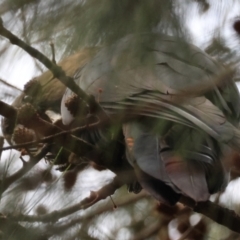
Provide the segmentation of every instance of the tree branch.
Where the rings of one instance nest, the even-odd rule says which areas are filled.
[[[15,90],[22,92],[22,90],[15,86],[2,79],[0,79],[0,82],[5,85]]]
[[[2,150],[4,143],[4,137],[0,136],[0,160],[1,162],[2,151],[4,150]]]
[[[23,125],[36,131],[41,135],[46,136],[50,136],[63,131],[56,126],[44,120],[36,113],[34,109],[30,104],[26,104],[21,107],[18,111],[13,107],[1,101],[0,102],[0,114],[7,118],[14,119],[18,119]],[[68,134],[63,134],[53,138],[58,145],[62,146],[80,156],[85,153],[91,150],[95,149],[97,150],[94,146],[83,140],[72,135]],[[26,113],[32,113],[27,115]]]
[[[118,188],[122,186],[122,181],[117,177],[115,177],[112,182],[104,186],[99,190],[95,192],[96,191],[91,191],[90,196],[84,199],[78,203],[72,206],[62,209],[58,211],[54,211],[50,213],[38,216],[39,215],[33,216],[35,215],[21,215],[12,217],[11,219],[15,219],[13,220],[18,221],[37,222],[35,221],[42,222],[55,222],[59,220],[59,219],[67,216],[77,211],[86,209],[90,207],[101,200],[102,200],[113,194]]]
[[[15,35],[9,31],[3,26],[3,22],[1,18],[0,21],[0,35],[8,39],[13,45],[17,45],[18,46],[27,52],[28,54],[37,59],[47,68],[53,73],[54,77],[58,78],[64,85],[70,89],[86,102],[87,102],[90,107],[95,113],[99,115],[100,119],[110,119],[101,107],[95,100],[94,97],[87,95],[74,81],[72,77],[66,76],[65,72],[62,69],[62,68],[54,63],[48,58],[36,49],[30,46],[20,39]]]
[[[0,216],[0,227],[1,239],[10,239],[15,240],[20,239],[39,240],[47,240],[49,239],[47,235],[46,237],[46,234],[40,231],[36,228],[27,228],[15,222],[4,216]]]
[[[187,197],[183,196],[182,196],[180,200],[181,203],[189,207],[195,212],[199,213],[211,219],[215,222],[226,227],[235,232],[240,233],[240,227],[239,229],[240,223],[240,216],[238,215],[233,211],[218,205],[210,201],[196,203],[191,199]]]
[[[7,190],[9,186],[19,179],[34,167],[42,158],[46,155],[50,148],[50,145],[46,144],[35,156],[31,156],[30,160],[28,162],[24,162],[22,168],[15,173],[1,180],[0,181],[0,195],[5,191]]]
[[[94,209],[87,213],[81,216],[79,216],[71,220],[67,219],[66,221],[61,221],[54,225],[50,225],[47,231],[47,235],[51,236],[56,234],[58,235],[65,231],[71,227],[82,222],[86,223],[88,221],[102,214],[113,210],[113,207],[111,203],[105,204],[105,203],[99,207]],[[132,204],[141,199],[146,198],[151,196],[144,191],[140,192],[142,193],[136,194],[129,194],[129,195],[117,200],[117,207],[121,207]]]
[[[16,120],[17,114],[17,113],[16,109],[8,104],[3,102],[4,101],[0,101],[0,113],[3,117],[11,119]]]
[[[30,147],[36,144],[41,143],[49,143],[53,141],[50,141],[58,137],[65,137],[70,134],[77,133],[82,133],[80,132],[87,129],[89,130],[96,129],[99,125],[100,122],[99,121],[97,122],[92,124],[86,125],[72,129],[66,131],[62,131],[58,133],[45,137],[42,138],[38,140],[22,143],[0,148],[0,151],[3,151],[13,149],[17,149],[26,147]],[[54,126],[53,124],[52,126]]]

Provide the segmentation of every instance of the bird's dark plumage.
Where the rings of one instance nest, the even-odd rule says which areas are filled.
[[[167,203],[174,204],[181,195],[186,195],[197,201],[206,201],[210,195],[224,188],[227,182],[227,173],[222,164],[221,159],[227,152],[228,146],[238,148],[240,141],[240,132],[237,128],[240,114],[240,99],[234,80],[227,74],[228,68],[213,59],[200,49],[177,38],[163,35],[146,33],[138,35],[131,35],[108,47],[104,48],[80,71],[76,73],[75,80],[82,89],[95,98],[110,116],[123,112],[127,115],[135,116],[135,119],[123,123],[123,130],[126,146],[126,155],[129,161],[134,168],[139,181],[143,187],[147,190],[157,199]],[[67,89],[62,101],[61,111],[64,124],[70,124],[76,117],[71,115],[63,103],[72,93]],[[220,85],[216,85],[216,80],[222,77],[229,77]],[[139,48],[141,53],[136,52]]]

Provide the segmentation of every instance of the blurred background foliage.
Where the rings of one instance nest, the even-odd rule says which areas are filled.
[[[238,62],[239,54],[239,37],[240,27],[238,23],[240,3],[236,0],[102,0],[11,0],[1,0],[0,5],[0,13],[6,27],[28,43],[36,47],[50,58],[52,57],[50,42],[54,43],[57,61],[71,54],[84,47],[108,45],[129,34],[135,34],[143,32],[158,32],[176,36],[201,47],[209,54],[225,63]],[[170,208],[159,204],[143,192],[139,195],[129,194],[125,188],[121,188],[113,197],[114,201],[118,208],[114,210],[114,206],[110,199],[102,201],[85,211],[79,211],[64,218],[57,222],[41,223],[31,223],[23,221],[7,223],[5,216],[22,213],[39,215],[69,206],[78,202],[89,194],[90,190],[97,190],[112,178],[113,174],[105,170],[99,171],[89,168],[80,173],[73,171],[60,173],[43,161],[30,172],[11,186],[1,197],[0,238],[5,239],[48,239],[117,239],[121,240],[134,239],[159,239],[163,240],[178,239],[240,239],[237,235],[201,216],[194,214],[189,210],[180,205]],[[0,37],[0,76],[7,80],[0,81],[0,99],[10,102],[19,94],[24,84],[31,78],[45,71],[44,67],[21,50],[13,46],[4,39]],[[236,163],[236,175],[225,192],[218,196],[213,196],[213,200],[239,211],[238,180],[238,167]],[[0,164],[1,177],[11,174],[22,166],[18,151],[3,152]]]

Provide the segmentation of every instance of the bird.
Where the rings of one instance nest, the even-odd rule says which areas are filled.
[[[105,163],[110,162],[111,166],[121,168],[121,158],[123,154],[124,144],[119,137],[104,144],[98,145],[98,138],[102,136],[97,133],[89,131],[85,131],[82,139],[91,143],[94,147],[98,147],[98,152],[91,151],[87,154],[79,156],[58,144],[52,143],[48,153],[44,158],[46,161],[57,166],[56,170],[63,172],[68,171],[68,175],[64,175],[65,177],[75,175],[89,166],[90,166],[99,171],[105,170],[107,168],[100,163],[104,162]],[[55,125],[63,130],[68,130],[61,123],[60,107],[63,94],[66,88],[58,79],[54,77],[50,70],[26,83],[23,93],[16,98],[12,104],[13,107],[20,108],[25,104],[31,104],[35,109],[37,113],[42,119]],[[12,119],[3,118],[1,124],[3,135],[10,145],[25,143],[40,139],[45,136],[41,127],[36,131],[27,127]],[[100,47],[85,47],[74,54],[64,59],[58,64],[68,76],[72,77],[76,71],[80,71],[93,56],[99,51]],[[39,143],[21,149],[20,147],[21,155],[34,155],[42,148],[43,144]],[[129,190],[136,193],[142,189],[136,181],[128,184]],[[111,164],[113,157],[118,163],[117,158],[120,162],[115,165]],[[84,112],[84,118],[87,118],[87,112]],[[74,108],[74,103],[70,106],[70,107]],[[68,188],[73,186],[68,185]]]
[[[49,122],[57,124],[60,117],[60,108],[62,96],[65,91],[66,86],[60,82],[57,78],[54,77],[52,72],[49,70],[39,76],[32,79],[25,84],[23,92],[16,98],[12,104],[13,107],[18,108],[24,104],[29,103],[34,107],[40,117]],[[11,146],[12,144],[28,142],[44,137],[40,132],[36,133],[36,132],[26,127],[12,119],[3,118],[1,124],[2,131],[5,138]],[[58,64],[65,72],[68,76],[72,77],[76,70],[84,66],[99,49],[96,47],[86,47],[67,57],[62,60]],[[54,161],[54,164],[59,165],[59,169],[64,170],[70,166],[68,160],[70,152],[66,151],[61,151],[61,154],[58,153],[60,148],[57,146],[55,149],[53,146],[52,151],[45,157],[50,161]],[[42,144],[37,144],[27,150],[32,154],[36,153],[41,148]],[[56,161],[56,155],[59,155]],[[69,158],[74,158],[74,156]]]
[[[234,69],[217,61],[199,48],[181,38],[158,33],[140,33],[129,35],[108,46],[103,47],[86,65],[75,73],[74,79],[78,86],[88,94],[93,96],[110,118],[113,125],[108,128],[95,130],[95,134],[102,137],[97,138],[100,144],[104,139],[106,144],[111,141],[114,124],[119,125],[123,134],[125,146],[124,155],[132,167],[141,186],[160,202],[171,205],[176,204],[182,196],[186,196],[197,202],[207,201],[211,194],[221,191],[226,187],[229,177],[229,170],[223,165],[223,158],[228,155],[231,148],[238,149],[240,142],[238,125],[240,114],[240,99],[238,90],[234,82]],[[73,126],[82,117],[80,113],[72,113],[64,103],[75,94],[68,88],[63,96],[61,107],[62,122],[67,126]]]

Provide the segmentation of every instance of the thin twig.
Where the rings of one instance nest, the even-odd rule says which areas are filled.
[[[21,92],[23,91],[19,88],[13,85],[2,79],[0,79],[0,82],[7,86],[11,88],[19,91]]]
[[[106,185],[97,192],[91,192],[90,196],[84,199],[79,203],[70,207],[63,209],[59,211],[55,211],[51,213],[39,216],[21,215],[13,218],[16,220],[20,221],[37,222],[35,221],[44,222],[54,222],[61,218],[71,214],[79,210],[86,209],[93,205],[97,202],[109,196],[115,192],[115,190],[119,188],[122,184],[118,177],[114,177],[116,178],[110,183]],[[182,197],[181,202],[193,209],[193,211],[200,213],[208,217],[214,221],[218,223],[227,227],[233,231],[240,233],[239,224],[240,226],[240,217],[233,211],[225,208],[221,206],[215,204],[209,201],[196,204],[194,201],[186,197]]]
[[[50,225],[48,230],[47,231],[47,235],[51,236],[55,234],[59,234],[65,231],[70,227],[72,227],[77,224],[84,222],[85,223],[90,220],[101,214],[114,210],[113,209],[111,204],[104,204],[96,208],[85,214],[72,219],[73,220],[68,219],[64,221],[59,222],[54,225]],[[121,207],[132,204],[141,199],[145,198],[150,197],[145,191],[143,191],[139,194],[133,194],[126,196],[120,200],[118,200],[118,206]],[[15,221],[14,217],[12,221]]]
[[[8,189],[8,187],[19,179],[34,167],[42,158],[46,155],[50,148],[50,145],[46,144],[35,156],[31,156],[30,160],[28,162],[24,162],[22,168],[15,173],[5,178],[0,181],[0,192],[1,194]]]
[[[68,135],[63,137],[59,137],[54,138],[54,142],[55,141],[57,145],[62,146],[80,156],[89,151],[94,149],[97,150],[94,146],[87,142],[77,137],[70,134],[66,134]],[[40,134],[45,136],[49,136],[62,132],[62,129],[42,119],[36,114],[29,116],[28,120],[24,123],[21,123],[24,125],[28,128],[30,128],[37,132],[41,131],[40,132]],[[17,110],[13,107],[1,101],[0,102],[0,114],[7,118],[14,119],[16,119],[17,115]],[[20,109],[20,110],[27,106],[28,107],[32,106],[29,104],[24,104]]]
[[[5,216],[1,215],[3,216],[0,216],[0,225],[1,239],[23,239],[48,240],[49,238],[44,232],[36,228],[28,227],[24,227],[21,225],[11,220]]]
[[[92,124],[86,125],[69,130],[65,131],[62,131],[58,133],[45,137],[42,138],[38,140],[13,145],[1,148],[0,147],[0,151],[10,150],[13,149],[17,149],[26,147],[30,147],[36,144],[41,143],[47,143],[51,141],[53,139],[62,136],[60,137],[65,137],[63,136],[71,134],[75,133],[79,133],[82,131],[87,129],[90,130],[97,128],[99,124],[99,120],[98,122]],[[80,139],[79,137],[78,139]]]
[[[50,45],[52,54],[52,61],[55,65],[56,63],[55,54],[55,50],[54,43],[51,41],[49,45]]]
[[[2,150],[1,149],[3,148],[4,142],[4,137],[0,136],[0,160],[1,162]]]
[[[104,186],[99,190],[95,192],[91,190],[90,196],[84,199],[78,203],[72,206],[62,209],[58,211],[54,211],[50,213],[42,215],[31,215],[23,215],[15,216],[13,217],[15,221],[19,221],[36,222],[36,221],[41,222],[55,222],[59,220],[59,219],[67,216],[80,210],[82,210],[86,209],[90,207],[101,200],[102,200],[113,194],[118,188],[122,186],[122,184],[121,180],[117,177],[115,177],[112,182]]]
[[[30,44],[30,41],[28,35],[29,31],[27,29],[27,24],[26,15],[25,8],[23,5],[21,8],[21,12],[20,16],[23,24],[22,28],[23,30],[22,32],[23,38],[27,44]],[[39,71],[43,73],[43,69],[37,60],[37,59],[34,58],[34,62],[36,67]]]

